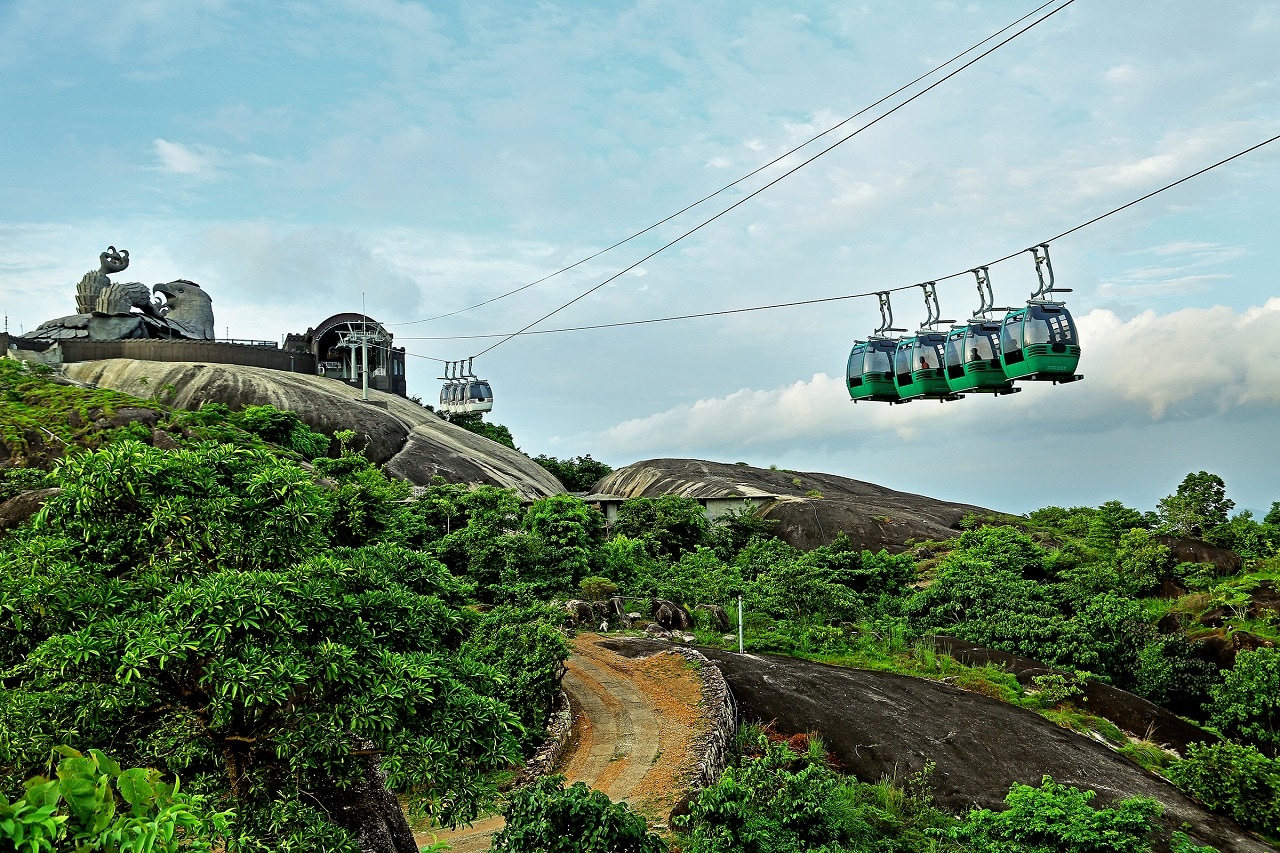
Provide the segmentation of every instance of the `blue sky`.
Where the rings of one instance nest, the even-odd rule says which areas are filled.
[[[418,3],[390,0],[302,3],[11,0],[0,6],[0,83],[7,94],[0,148],[0,305],[14,331],[72,311],[74,283],[108,243],[131,250],[129,278],[151,283],[182,277],[199,281],[213,296],[220,334],[273,340],[361,302],[416,355],[455,359],[483,350],[492,340],[415,340],[514,331],[640,258],[796,162],[792,159],[632,243],[506,300],[438,322],[408,322],[458,309],[527,283],[651,224],[842,119],[1034,8],[1035,2],[812,2]],[[1219,472],[1240,506],[1264,510],[1280,496],[1280,354],[1279,248],[1280,142],[1053,244],[1053,263],[1084,335],[1083,383],[1032,387],[1010,398],[885,407],[849,403],[841,375],[850,344],[877,324],[874,299],[633,328],[515,338],[476,362],[499,396],[493,419],[508,425],[529,454],[594,455],[616,465],[657,456],[689,456],[834,473],[1019,513],[1047,503],[1096,504],[1115,497],[1148,509],[1192,470]],[[1280,131],[1280,1],[1078,0],[1056,16],[688,239],[548,320],[551,329],[872,291],[945,276],[1036,243]],[[1035,276],[1028,257],[991,269],[1000,304],[1025,300]],[[945,316],[962,318],[977,305],[969,278],[938,286]],[[410,393],[434,399],[438,364],[410,358]],[[925,314],[917,296],[895,298],[896,317],[914,326]]]

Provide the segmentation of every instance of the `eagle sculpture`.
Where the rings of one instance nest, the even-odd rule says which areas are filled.
[[[99,255],[100,267],[84,274],[76,289],[77,314],[48,321],[22,337],[40,339],[75,339],[114,340],[140,338],[171,338],[201,340],[213,340],[215,327],[210,298],[196,282],[181,280],[156,285],[150,289],[138,282],[113,282],[109,275],[124,271],[129,265],[129,251],[110,246]]]

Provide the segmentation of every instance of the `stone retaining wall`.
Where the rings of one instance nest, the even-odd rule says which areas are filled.
[[[514,786],[522,786],[530,783],[552,771],[558,762],[568,742],[572,726],[572,709],[566,693],[562,690],[558,696],[547,726],[547,738],[543,745],[526,763],[514,781]]]
[[[710,730],[693,745],[695,763],[685,803],[693,799],[700,791],[716,782],[728,763],[738,722],[737,706],[731,690],[719,668],[702,653],[687,647],[676,647],[672,649],[697,665],[702,684],[702,698],[704,713],[710,723]]]

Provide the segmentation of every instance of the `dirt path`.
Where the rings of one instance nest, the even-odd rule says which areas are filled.
[[[603,638],[589,633],[574,639],[563,686],[575,714],[570,739],[557,770],[571,783],[581,781],[617,800],[624,800],[644,814],[651,824],[666,824],[669,810],[684,793],[692,769],[691,744],[708,726],[700,706],[701,680],[683,657],[671,652],[640,659],[625,657],[596,644]],[[476,853],[489,849],[492,835],[502,828],[501,817],[493,817],[456,831],[437,831],[435,838],[447,842],[454,853]],[[434,840],[430,831],[415,836],[421,846]]]

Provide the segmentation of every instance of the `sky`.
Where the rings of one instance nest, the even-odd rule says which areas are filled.
[[[1033,10],[1038,2],[623,0],[616,2],[332,2],[3,0],[0,5],[0,87],[6,93],[0,136],[0,308],[13,332],[74,311],[74,285],[109,243],[132,253],[125,281],[197,280],[212,296],[220,336],[275,340],[362,305],[407,348],[409,393],[434,402],[442,360],[476,354],[520,329],[610,278],[840,138],[838,132],[617,249],[503,300],[428,323],[534,281],[650,226],[834,125]],[[526,454],[591,455],[614,466],[670,455],[828,473],[1014,513],[1116,500],[1149,510],[1191,471],[1219,473],[1238,507],[1263,512],[1280,496],[1280,245],[1280,141],[1051,243],[1053,266],[1080,329],[1082,383],[1027,383],[1018,395],[892,406],[850,402],[842,378],[850,346],[880,323],[874,297],[652,325],[513,337],[476,359],[475,370],[495,386],[494,421],[507,425]],[[1280,133],[1280,0],[1076,0],[1048,19],[706,226],[533,328],[557,329],[848,295],[944,278],[1038,243]],[[990,268],[997,305],[1020,305],[1034,288],[1034,265],[1026,254]],[[967,273],[938,283],[943,316],[962,320],[979,305]],[[893,296],[897,324],[913,328],[926,318],[919,290]],[[843,127],[850,133],[939,76]]]

